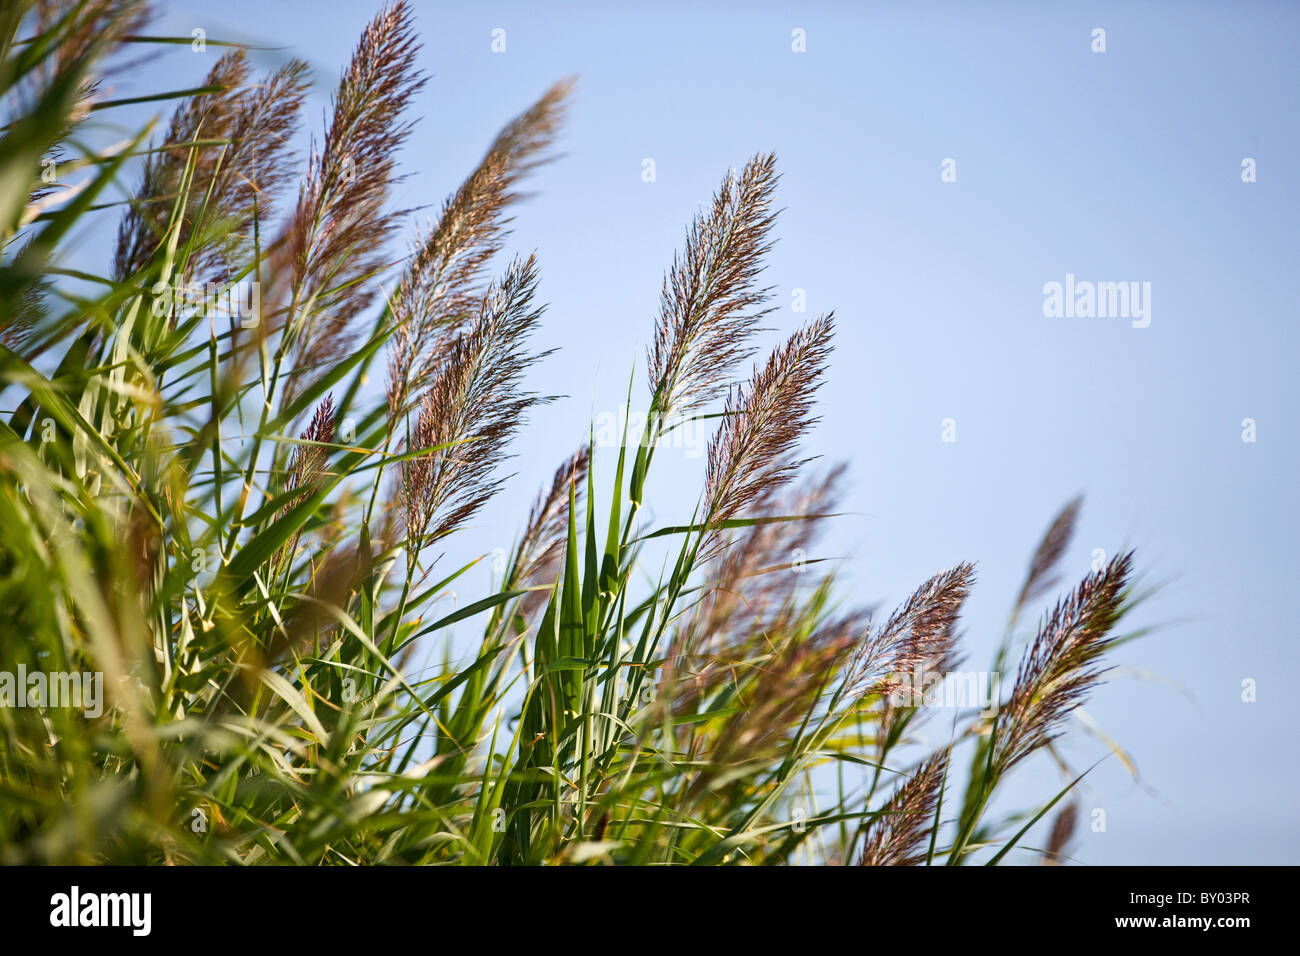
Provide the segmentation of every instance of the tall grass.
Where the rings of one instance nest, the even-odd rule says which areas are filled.
[[[100,93],[117,65],[148,49],[143,8],[129,0],[18,0],[0,17],[0,223],[5,248],[0,266],[0,671],[102,673],[104,708],[17,705],[0,690],[0,860],[6,863],[479,864],[959,863],[1002,860],[1053,805],[1064,805],[1046,854],[1059,858],[1072,830],[1071,782],[1046,786],[1041,806],[1006,816],[994,811],[999,786],[1026,757],[1048,749],[1099,678],[1131,597],[1128,554],[1090,575],[1042,617],[1007,690],[991,709],[950,712],[941,750],[926,749],[917,730],[933,710],[899,691],[919,668],[945,674],[959,667],[958,618],[975,574],[965,563],[935,576],[886,619],[841,605],[833,575],[806,561],[840,497],[844,469],[818,470],[798,453],[834,348],[834,317],[817,317],[764,357],[753,344],[770,296],[761,279],[775,224],[776,158],[760,154],[726,177],[668,269],[649,342],[647,424],[615,449],[566,448],[524,522],[494,591],[455,609],[444,599],[470,566],[443,567],[442,545],[498,497],[512,437],[552,398],[526,391],[529,367],[546,357],[536,258],[503,259],[521,181],[549,159],[571,84],[560,82],[505,127],[403,259],[387,254],[406,216],[390,204],[412,99],[423,84],[409,5],[387,6],[362,34],[310,156],[291,155],[309,75],[299,61],[259,78],[242,49],[231,46],[196,89],[154,98],[179,101],[166,128],[101,150],[86,146],[85,125],[121,106]],[[641,516],[656,452],[687,421],[715,421],[697,508],[670,527],[649,527]],[[1078,512],[1073,502],[1052,525],[1031,566],[995,669],[1019,651],[1018,620],[1050,586]],[[97,276],[61,266],[70,236],[118,224],[114,255]],[[463,621],[483,629],[467,657],[451,654],[434,670],[411,668],[416,648],[439,648]],[[642,560],[648,548],[667,549],[661,573]]]

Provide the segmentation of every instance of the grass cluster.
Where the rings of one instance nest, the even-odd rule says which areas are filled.
[[[561,82],[506,126],[402,259],[388,256],[406,215],[389,202],[421,77],[409,5],[387,6],[362,34],[310,156],[291,154],[309,74],[299,61],[257,77],[243,48],[229,46],[197,88],[155,96],[176,101],[166,130],[143,129],[109,149],[90,148],[83,133],[122,104],[104,96],[114,71],[152,48],[143,8],[130,0],[14,0],[0,13],[0,231],[0,671],[102,674],[103,710],[0,704],[0,863],[628,864],[998,863],[1055,804],[1061,813],[1046,856],[1061,857],[1072,829],[1071,774],[1025,814],[995,815],[994,794],[1016,765],[1052,743],[1100,677],[1131,597],[1129,555],[1117,556],[1044,613],[993,708],[945,713],[940,750],[923,748],[918,728],[933,710],[903,691],[917,670],[949,674],[961,665],[957,621],[975,572],[965,564],[934,576],[888,618],[842,607],[833,576],[808,556],[835,509],[843,470],[818,471],[798,454],[833,347],[833,317],[814,319],[766,356],[752,342],[771,300],[761,274],[775,224],[776,159],[760,154],[726,177],[668,268],[648,350],[646,426],[613,449],[569,448],[547,478],[491,593],[455,606],[446,597],[468,569],[442,566],[443,545],[497,496],[512,437],[549,398],[524,387],[544,324],[534,257],[507,258],[509,214],[523,178],[549,158],[570,86]],[[696,511],[669,528],[645,525],[645,493],[657,450],[683,423],[704,419],[715,427]],[[1015,606],[1017,617],[1050,589],[1078,509],[1074,503],[1050,527]],[[113,259],[95,276],[62,266],[69,237],[117,225]],[[994,670],[1010,667],[1021,634],[1013,619]],[[471,653],[450,653],[452,625],[475,628]],[[414,653],[443,648],[442,666],[413,670]],[[641,560],[651,546],[670,556],[660,572]]]

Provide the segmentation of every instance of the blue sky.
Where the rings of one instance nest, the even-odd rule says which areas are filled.
[[[967,558],[980,564],[966,619],[970,666],[986,667],[1036,541],[1061,504],[1080,491],[1087,499],[1066,569],[1073,580],[1088,573],[1094,549],[1138,548],[1139,566],[1161,589],[1133,620],[1160,630],[1115,654],[1121,668],[1087,711],[1137,761],[1138,782],[1112,757],[1087,779],[1081,807],[1106,810],[1106,832],[1081,831],[1073,853],[1082,863],[1300,863],[1296,760],[1295,479],[1297,464],[1296,348],[1300,7],[1258,3],[1099,4],[415,3],[429,83],[419,98],[397,205],[434,207],[470,170],[500,126],[563,75],[580,77],[560,160],[532,179],[537,196],[517,210],[511,251],[538,251],[549,312],[538,345],[560,347],[529,384],[567,398],[539,412],[519,439],[510,490],[479,522],[464,553],[508,547],[536,486],[585,435],[594,415],[620,407],[632,361],[642,370],[663,275],[692,215],[728,170],[759,150],[778,152],[782,214],[767,279],[777,290],[769,345],[818,312],[835,310],[840,331],[809,452],[851,464],[851,493],[824,553],[840,557],[844,593],[855,602],[893,605],[933,573]],[[306,118],[318,138],[329,91],[377,2],[164,2],[155,32],[257,41],[264,68],[296,55],[311,63],[319,86]],[[1151,283],[1151,323],[1043,316],[1043,285],[1078,280]],[[220,51],[174,47],[119,82],[120,93],[196,85]],[[666,454],[652,484],[659,518],[681,520],[693,505],[703,461]],[[1009,804],[1029,806],[1055,791],[1057,771],[1042,761],[1016,771]],[[1083,734],[1066,751],[1080,768],[1106,752]],[[793,289],[805,290],[808,314],[791,310]],[[1257,182],[1242,182],[1243,158],[1256,160]],[[1241,701],[1244,679],[1257,681],[1257,702]],[[941,441],[941,421],[954,419],[957,441]],[[1094,28],[1106,30],[1106,52],[1092,52]],[[956,182],[941,182],[941,163],[955,160]],[[506,30],[505,53],[490,49],[495,28]],[[1256,442],[1241,441],[1244,418],[1255,420]],[[805,31],[806,53],[791,50],[793,30]],[[655,182],[642,181],[644,159],[654,159]]]

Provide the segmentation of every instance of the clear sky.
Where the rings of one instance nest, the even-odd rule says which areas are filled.
[[[537,196],[518,210],[511,251],[538,251],[549,312],[538,345],[562,349],[535,371],[532,387],[569,397],[539,412],[518,441],[510,492],[483,515],[464,552],[509,546],[538,484],[585,435],[592,417],[621,406],[632,361],[642,370],[663,274],[692,214],[728,170],[757,151],[776,150],[784,176],[769,281],[778,290],[769,343],[823,310],[838,315],[837,347],[808,451],[851,464],[851,493],[824,553],[839,556],[846,597],[892,607],[931,574],[967,558],[980,564],[965,623],[971,667],[986,667],[1033,548],[1057,508],[1079,491],[1087,498],[1067,567],[1072,580],[1088,573],[1094,550],[1136,546],[1141,569],[1163,589],[1132,620],[1161,630],[1115,654],[1123,668],[1087,708],[1090,718],[1131,753],[1141,775],[1135,782],[1112,757],[1084,783],[1082,809],[1105,809],[1106,832],[1081,831],[1073,855],[1083,863],[1299,863],[1295,481],[1297,466],[1296,310],[1300,219],[1300,5],[1253,3],[441,3],[415,2],[429,83],[420,97],[397,204],[435,206],[475,164],[498,127],[563,75],[580,76],[560,161],[532,179]],[[163,2],[153,32],[258,41],[264,68],[292,55],[311,62],[319,86],[307,117],[318,138],[328,95],[377,2]],[[1045,283],[1075,281],[1150,283],[1149,327],[1121,318],[1044,317]],[[196,85],[220,51],[155,51],[119,94]],[[703,464],[684,450],[664,455],[652,490],[662,519],[689,517]],[[1045,761],[1018,769],[1010,795],[1026,807],[1056,790],[1057,772]],[[1067,751],[1081,768],[1106,752],[1083,734]],[[956,442],[942,442],[942,420],[955,420]],[[1243,183],[1243,159],[1255,159],[1256,182]],[[808,314],[793,312],[794,289],[804,290]],[[1244,680],[1256,681],[1256,702],[1242,702]],[[505,30],[505,53],[491,51],[496,28]],[[955,160],[956,182],[941,179],[945,159]],[[1255,420],[1255,442],[1242,441],[1245,418]],[[1105,29],[1105,52],[1093,52],[1095,28]],[[806,53],[792,50],[794,30],[804,30]],[[654,159],[655,182],[643,181],[643,160]]]

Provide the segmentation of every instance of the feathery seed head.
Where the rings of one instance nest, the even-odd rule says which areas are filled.
[[[725,420],[708,446],[704,513],[710,529],[701,550],[705,557],[715,555],[722,542],[721,526],[750,506],[758,505],[792,478],[802,463],[791,457],[796,443],[816,420],[811,413],[815,392],[830,356],[834,317],[828,314],[813,321],[795,333],[756,370],[748,383],[735,389],[727,404]]]
[[[777,215],[770,205],[778,178],[774,154],[753,157],[739,174],[731,173],[717,192],[709,209],[697,215],[687,235],[685,247],[665,276],[655,340],[649,355],[649,374],[655,411],[664,420],[688,414],[725,393],[733,367],[754,353],[748,342],[758,323],[771,309],[762,307],[772,290],[756,286],[764,258],[773,243],[768,237]]]

